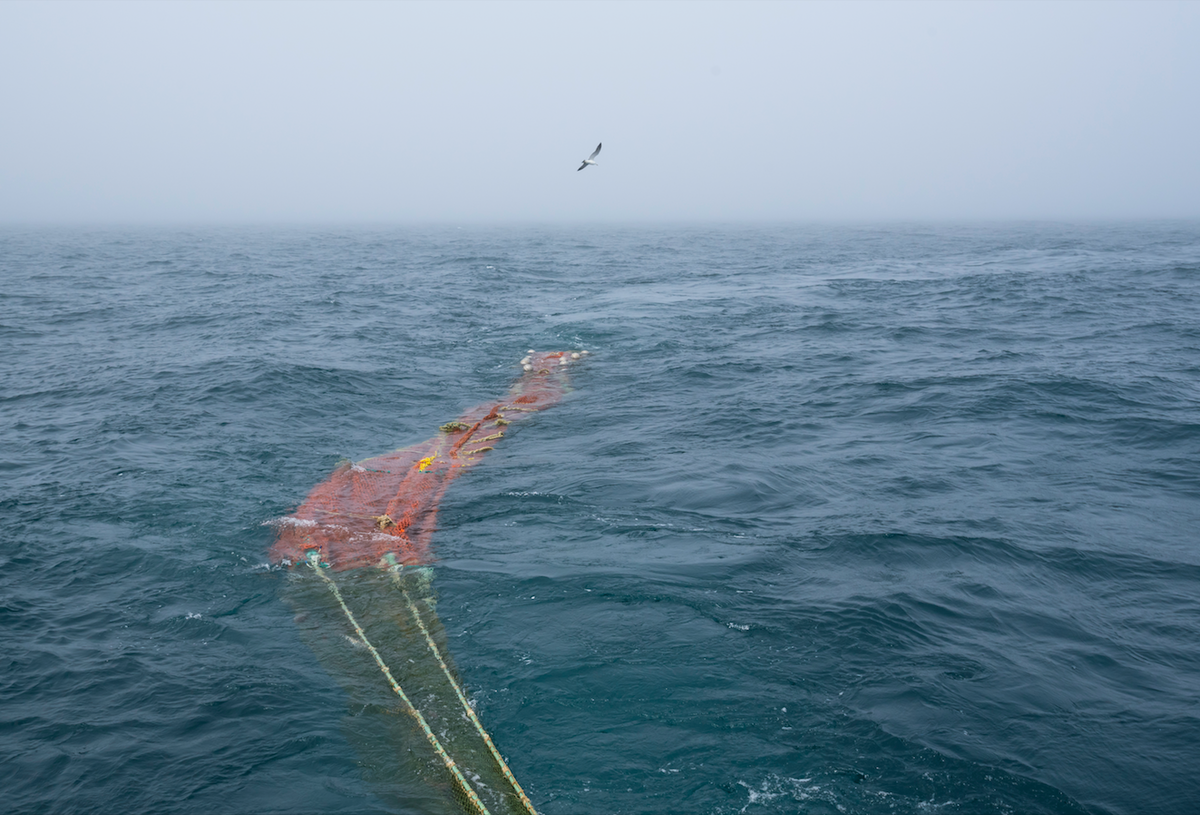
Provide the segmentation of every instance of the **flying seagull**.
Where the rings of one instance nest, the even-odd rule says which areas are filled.
[[[596,165],[599,163],[593,160],[599,153],[603,144],[601,142],[587,159],[583,160],[581,165],[577,171],[580,171],[589,165]]]

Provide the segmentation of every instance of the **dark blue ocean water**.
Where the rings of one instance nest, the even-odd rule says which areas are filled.
[[[442,507],[434,581],[451,650],[481,717],[541,812],[1180,812],[1200,803],[1200,224],[300,229],[21,229],[0,233],[0,812],[248,813],[429,811],[428,800],[381,798],[344,733],[347,697],[301,640],[281,594],[287,574],[265,562],[273,526],[344,458],[356,460],[431,437],[440,423],[505,391],[525,350],[590,349],[565,403],[523,422],[487,460],[454,483]]]

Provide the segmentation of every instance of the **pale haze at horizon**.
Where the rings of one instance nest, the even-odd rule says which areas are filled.
[[[788,3],[202,4],[198,3],[0,3],[0,223],[551,222],[1200,218],[1200,3]],[[599,141],[604,143],[598,167],[575,171]]]

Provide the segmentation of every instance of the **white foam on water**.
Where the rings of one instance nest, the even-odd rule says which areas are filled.
[[[739,812],[743,812],[752,807],[773,805],[770,807],[776,810],[780,808],[775,802],[780,799],[802,802],[810,800],[815,797],[832,804],[840,811],[845,811],[845,807],[830,798],[828,793],[824,794],[820,785],[812,783],[811,777],[799,778],[783,777],[772,775],[762,781],[756,786],[740,780],[736,783],[747,790],[748,801]]]
[[[262,526],[276,527],[289,526],[308,528],[317,526],[316,520],[302,519],[291,516],[283,516],[281,517],[267,520],[262,522]]]

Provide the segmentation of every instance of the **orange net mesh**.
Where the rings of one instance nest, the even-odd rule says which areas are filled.
[[[270,556],[276,562],[302,563],[316,549],[322,561],[339,570],[393,562],[407,564],[427,563],[432,559],[430,543],[440,502],[451,481],[483,458],[504,435],[510,422],[559,403],[567,389],[567,364],[580,355],[561,352],[533,354],[522,361],[525,372],[506,397],[477,406],[443,427],[441,433],[425,442],[353,464],[342,465],[312,490],[303,504],[281,526]]]

